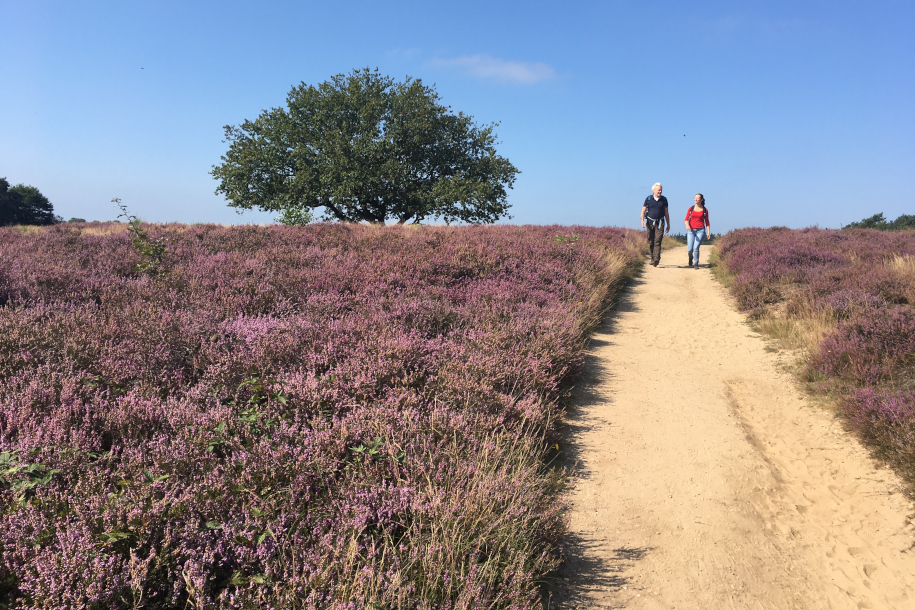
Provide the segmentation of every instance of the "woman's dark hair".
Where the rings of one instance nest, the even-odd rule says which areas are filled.
[[[704,209],[705,205],[705,200],[704,196],[700,193],[697,193],[701,200],[701,205]]]

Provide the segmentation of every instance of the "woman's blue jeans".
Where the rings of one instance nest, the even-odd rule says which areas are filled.
[[[697,269],[699,266],[699,252],[701,243],[705,233],[705,228],[695,229],[692,228],[687,231],[687,243],[688,251],[693,253],[693,264]]]

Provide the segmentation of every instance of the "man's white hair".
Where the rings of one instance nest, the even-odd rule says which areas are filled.
[[[653,191],[655,187],[660,187],[662,186],[661,183],[657,182],[651,186]]]

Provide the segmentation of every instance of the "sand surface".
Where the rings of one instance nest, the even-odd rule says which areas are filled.
[[[665,251],[659,268],[647,266],[593,337],[588,363],[570,418],[568,461],[575,473],[566,563],[551,608],[708,609],[915,609],[915,531],[910,520],[913,510],[893,473],[874,461],[828,409],[809,403],[784,367],[790,356],[766,351],[766,341],[752,330],[706,267],[709,248],[703,248],[701,270],[685,269],[686,248]]]

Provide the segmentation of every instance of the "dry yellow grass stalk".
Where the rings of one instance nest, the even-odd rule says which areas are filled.
[[[885,260],[885,266],[889,269],[907,279],[915,279],[915,256],[907,255],[894,255],[892,258]]]

